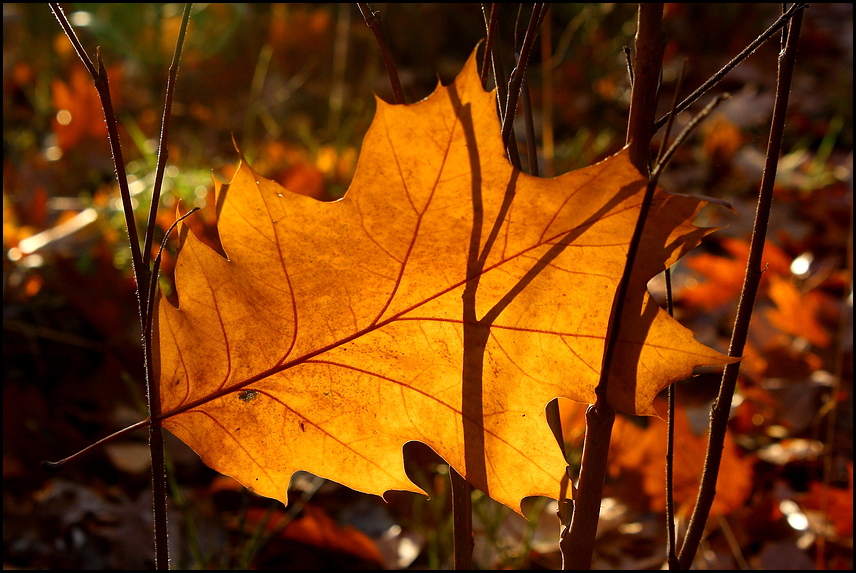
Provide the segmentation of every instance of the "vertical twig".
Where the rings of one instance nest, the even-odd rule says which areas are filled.
[[[536,3],[533,8],[526,34],[516,65],[509,77],[507,98],[502,119],[502,138],[507,148],[512,135],[514,118],[526,69],[538,27],[542,19],[543,12],[546,8],[543,3]]]
[[[141,317],[143,322],[145,362],[149,404],[149,411],[152,422],[150,429],[150,447],[152,466],[154,521],[156,564],[157,569],[169,569],[167,494],[162,422],[159,417],[162,411],[159,382],[153,379],[152,331],[154,308],[154,298],[158,276],[160,252],[155,260],[154,269],[150,271],[148,265],[155,230],[157,214],[165,169],[168,158],[168,140],[172,103],[181,53],[193,3],[186,3],[183,14],[172,62],[170,66],[164,106],[157,167],[146,234],[144,256],[146,277],[150,282],[145,313]]]
[[[489,57],[491,61],[494,74],[494,81],[497,92],[497,102],[500,119],[502,122],[504,110],[502,103],[505,99],[505,82],[504,67],[501,61],[498,45],[498,38],[496,38],[496,30],[491,31],[491,25],[496,26],[491,20],[496,12],[498,15],[498,3],[492,3],[489,16],[486,8],[486,4],[482,3],[482,10],[486,29],[491,40]]]
[[[454,569],[459,570],[470,570],[472,566],[472,556],[474,545],[474,539],[472,529],[472,486],[455,469],[450,466],[450,472],[452,503]]]
[[[172,61],[169,70],[163,114],[156,172],[148,222],[146,230],[145,243],[143,251],[143,261],[147,266],[150,259],[155,225],[166,164],[169,156],[168,149],[169,128],[171,116],[171,111],[179,63],[190,15],[192,3],[186,3],[183,11],[181,24]]]
[[[150,214],[145,237],[145,250],[141,251],[122,153],[118,135],[117,122],[110,94],[107,73],[98,47],[96,54],[98,64],[96,68],[86,53],[59,5],[53,2],[50,7],[93,79],[102,104],[116,173],[120,190],[132,254],[133,271],[137,285],[138,310],[144,335],[143,346],[149,402],[150,424],[150,449],[152,461],[155,550],[155,564],[158,569],[169,569],[169,553],[167,531],[167,505],[162,427],[160,419],[160,398],[157,383],[151,379],[152,368],[151,323],[157,272],[148,268],[161,186],[168,154],[167,149],[169,122],[179,59],[192,4],[185,5],[181,28],[169,75],[162,127],[158,164]]]
[[[797,46],[804,6],[800,5],[790,22],[789,35],[786,47],[779,57],[777,87],[767,151],[744,281],[728,355],[732,357],[741,357],[746,342],[751,315],[762,273],[761,261],[772,201],[772,195],[780,153]],[[720,391],[712,407],[707,454],[697,501],[679,557],[679,566],[687,570],[693,562],[713,502],[728,418],[739,369],[738,362],[726,366],[722,378]]]
[[[666,492],[667,546],[667,557],[670,569],[677,569],[676,537],[674,507],[674,471],[675,407],[675,388],[673,384],[668,387],[667,447],[666,456],[666,476],[665,480]],[[669,117],[657,157],[656,164],[662,164],[668,140],[676,115],[675,111],[686,71],[687,63],[685,58],[675,87]],[[665,277],[667,311],[669,316],[673,316],[673,307],[671,277],[670,268],[666,268],[664,273]]]
[[[55,3],[48,3],[51,9],[95,83],[95,87],[102,104],[108,131],[108,137],[123,206],[132,257],[132,266],[138,288],[137,290],[141,316],[146,306],[141,298],[145,295],[147,283],[140,282],[143,265],[138,235],[128,183],[118,134],[117,123],[109,89],[109,81],[106,69],[100,55],[100,47],[96,49],[97,69],[87,54],[59,4]]]
[[[530,99],[530,95],[528,85],[524,76],[521,85],[521,95],[523,106],[523,113],[525,129],[528,160],[529,175],[538,176],[537,149],[535,138],[533,112]],[[518,49],[518,38],[519,22],[522,11],[523,4],[520,3],[514,29],[514,43],[515,53]],[[536,16],[533,11],[533,17]],[[543,18],[542,15],[539,20]]]
[[[667,429],[666,484],[667,552],[667,559],[670,570],[678,569],[678,563],[676,541],[676,534],[674,506],[674,451],[675,429],[675,384],[670,384],[667,393],[668,406]],[[667,308],[669,315],[673,317],[673,304],[670,268],[666,268],[665,273]]]
[[[387,42],[385,36],[378,13],[371,10],[367,3],[357,3],[360,11],[367,25],[372,31],[379,46],[385,67],[391,82],[394,100],[395,104],[404,104],[405,100],[402,88],[394,61]]]
[[[500,121],[501,123],[504,118],[504,112],[503,103],[506,98],[506,86],[504,70],[500,53],[499,40],[494,32],[491,47],[491,60],[493,65],[494,79],[497,95],[497,105]],[[506,148],[509,160],[512,165],[520,170],[520,165],[521,167],[516,138],[512,138]],[[482,8],[486,29],[489,30],[490,22],[488,14],[486,10],[486,5],[482,3]],[[492,5],[491,14],[496,10],[497,2]]]
[[[563,533],[560,545],[562,553],[564,569],[586,569],[590,567],[607,459],[608,448],[615,413],[604,398],[599,397],[598,402],[586,411],[586,431],[579,485],[570,531]],[[719,103],[731,96],[724,94],[718,96],[696,116],[689,123],[654,168],[648,182],[635,229],[628,248],[628,261],[618,287],[608,332],[599,388],[609,374],[615,343],[620,327],[624,304],[632,268],[640,243],[646,217],[660,176],[678,148],[701,121],[708,116]]]
[[[487,28],[484,54],[480,77],[483,89],[487,87],[487,81],[490,70],[491,56],[493,47],[493,43],[496,32],[496,27],[498,16],[498,3],[493,3],[491,6],[490,16],[486,22],[486,28]]]
[[[627,262],[616,292],[605,344],[600,378],[596,390],[596,403],[589,406],[586,415],[586,430],[577,498],[570,527],[563,532],[560,544],[564,569],[590,569],[607,464],[608,451],[615,414],[607,399],[607,386],[612,360],[620,329],[621,316],[630,276],[653,194],[653,186],[649,183],[641,207],[635,230],[628,249]],[[633,86],[627,139],[630,143],[630,159],[643,174],[648,174],[649,148],[656,106],[664,41],[661,27],[663,4],[640,4],[636,40],[635,76]]]
[[[539,176],[537,147],[535,139],[533,112],[528,85],[525,79],[522,86],[522,95],[524,111],[525,129],[527,141],[527,147],[529,174],[536,177]]]
[[[96,54],[98,65],[96,69],[76,36],[59,4],[51,3],[50,7],[93,79],[103,108],[114,165],[120,191],[132,255],[132,266],[137,288],[138,311],[141,322],[141,327],[145,332],[149,303],[149,271],[142,259],[134,214],[118,134],[117,123],[110,95],[108,76],[98,47]],[[160,424],[152,418],[150,429],[150,444],[153,472],[153,492],[155,547],[155,561],[157,569],[168,569],[169,562],[166,523],[166,510],[165,487],[162,480],[157,479],[158,467],[163,471],[163,445]],[[152,385],[149,377],[150,345],[143,339],[143,350],[146,369],[146,379],[150,397]],[[150,400],[150,416],[153,414]]]
[[[631,95],[631,103],[626,141],[630,144],[630,160],[642,174],[649,174],[650,142],[654,132],[654,121],[658,98],[662,66],[662,58],[665,42],[661,24],[664,4],[640,4],[633,67],[633,83]]]
[[[159,418],[161,411],[161,399],[158,381],[153,379],[152,331],[154,308],[154,303],[160,258],[160,252],[155,260],[154,269],[150,272],[148,265],[156,224],[157,214],[165,169],[168,158],[168,138],[172,104],[180,58],[193,3],[187,3],[183,11],[182,20],[168,77],[163,114],[157,167],[146,233],[144,253],[145,270],[150,284],[145,313],[141,316],[143,323],[145,361],[149,403],[149,411],[152,422],[150,429],[150,445],[152,464],[154,520],[155,533],[156,567],[162,569],[169,569],[167,495],[162,422]]]

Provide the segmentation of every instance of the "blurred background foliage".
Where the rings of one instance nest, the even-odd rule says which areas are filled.
[[[40,460],[61,458],[146,415],[139,327],[127,239],[101,108],[91,80],[46,5],[9,3],[3,5],[4,565],[17,567],[124,568],[150,567],[151,510],[147,445],[143,433],[118,442],[51,476],[39,468]],[[806,11],[766,257],[767,267],[735,404],[720,500],[699,563],[709,567],[852,567],[852,4],[817,4]],[[200,236],[213,233],[213,181],[229,182],[240,153],[261,173],[294,191],[327,200],[343,196],[350,182],[377,98],[393,100],[375,40],[354,4],[195,4],[178,76],[157,242],[178,214],[196,206],[204,208],[187,222]],[[450,564],[451,547],[446,468],[440,459],[416,443],[405,446],[408,470],[431,499],[391,492],[387,504],[302,473],[292,483],[295,503],[287,510],[206,469],[182,444],[170,441],[173,564],[184,567],[442,567]],[[724,227],[674,270],[677,316],[707,344],[725,350],[739,293],[774,95],[777,37],[732,72],[698,107],[723,90],[734,94],[677,156],[662,183],[668,190],[728,200],[737,211],[707,210],[699,223]],[[635,33],[635,4],[553,4],[527,70],[541,175],[553,176],[600,160],[623,147],[630,94],[624,51]],[[109,75],[139,227],[148,213],[166,80],[180,22],[182,4],[64,4],[65,9],[90,56],[99,45]],[[663,563],[662,424],[656,420],[621,420],[617,424],[596,565],[657,568]],[[485,31],[479,4],[376,4],[409,102],[416,102],[453,79]],[[667,4],[661,115],[667,111],[683,60],[689,62],[682,94],[688,94],[777,18],[780,4]],[[534,499],[526,507],[530,523],[477,494],[477,563],[484,567],[557,567],[558,531],[554,504]],[[691,509],[710,404],[718,376],[704,373],[679,387],[679,426],[684,433],[679,518]],[[498,35],[507,74],[532,7],[502,4]],[[580,408],[563,406],[565,439],[574,460],[582,433]],[[174,247],[164,261],[164,291],[169,296]],[[529,166],[522,123],[516,127],[525,169]],[[656,296],[664,290],[660,277],[650,285]]]

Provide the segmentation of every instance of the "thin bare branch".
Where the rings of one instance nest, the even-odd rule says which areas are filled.
[[[474,539],[472,529],[472,486],[455,469],[450,466],[450,474],[452,493],[452,508],[454,548],[454,569],[459,570],[468,570],[472,568],[472,556],[474,545]]]
[[[165,169],[168,158],[168,141],[172,104],[180,58],[192,7],[192,3],[187,3],[185,6],[172,62],[170,66],[163,113],[157,165],[149,216],[146,230],[145,243],[143,251],[143,258],[144,264],[148,265],[150,259],[156,220]],[[151,284],[156,282],[156,273],[152,273]]]
[[[506,98],[506,90],[507,86],[505,80],[504,68],[500,54],[499,39],[494,33],[494,39],[491,46],[491,58],[497,95],[497,107],[501,123],[504,117],[504,112],[503,103]],[[510,163],[519,170],[521,166],[516,139],[512,138],[506,148]],[[482,3],[482,8],[486,29],[489,29],[489,17],[486,9],[486,5]]]
[[[488,76],[490,71],[491,56],[496,30],[496,26],[498,18],[498,3],[492,3],[489,19],[486,23],[486,29],[487,27],[484,56],[480,76],[483,88],[486,88]]]
[[[768,224],[777,167],[781,151],[783,130],[785,122],[804,5],[799,5],[791,20],[786,49],[780,54],[777,87],[767,151],[744,281],[728,355],[732,357],[742,356],[748,334],[750,319],[762,273],[761,262]],[[740,364],[736,362],[725,367],[719,393],[712,407],[708,446],[701,486],[685,540],[679,555],[679,566],[687,570],[694,560],[716,492],[716,485],[724,444],[725,433]]]
[[[136,223],[118,133],[117,122],[110,95],[108,75],[98,48],[96,52],[97,68],[85,51],[58,3],[50,3],[49,6],[74,47],[76,52],[92,77],[104,111],[115,171],[120,191],[131,251],[134,274],[138,285],[138,293],[141,318],[146,306],[144,299],[147,282],[140,281],[147,276],[142,259]]]
[[[66,464],[77,460],[81,458],[102,446],[139,429],[141,429],[151,425],[151,419],[146,419],[125,428],[103,438],[72,455],[56,462],[44,461],[41,464],[43,468],[52,470],[57,469]]]
[[[554,177],[554,158],[555,154],[554,141],[553,110],[553,67],[546,64],[552,60],[552,32],[551,11],[546,9],[541,30],[541,48],[542,90],[541,113],[542,137],[542,155],[544,162],[544,177]]]
[[[630,146],[630,159],[639,171],[646,175],[650,172],[650,143],[655,131],[653,126],[658,100],[665,38],[662,27],[663,4],[640,4],[637,34],[635,44],[633,66],[633,81],[631,93],[631,102],[626,139]],[[646,37],[647,41],[639,41]]]
[[[666,487],[667,553],[670,569],[677,566],[676,537],[674,505],[674,443],[675,433],[674,416],[675,394],[674,383],[668,389],[667,447],[666,454],[666,470],[665,483]],[[675,111],[688,64],[685,57],[675,87],[670,111],[670,115],[657,157],[656,163],[660,163],[663,158],[676,115]],[[673,317],[673,310],[670,267],[665,269],[665,276],[668,314]]]
[[[668,404],[667,429],[666,478],[665,477],[666,493],[667,540],[667,560],[671,571],[678,567],[676,532],[674,502],[674,452],[675,430],[675,385],[671,384],[668,388],[667,395]],[[671,275],[670,268],[665,268],[665,275],[667,308],[669,315],[673,317],[673,305]]]
[[[717,96],[698,114],[690,120],[676,139],[668,149],[660,158],[652,170],[651,175],[651,179],[656,183],[659,177],[668,165],[677,150],[691,134],[698,125],[723,101],[732,97],[728,92]]]
[[[560,542],[563,569],[590,569],[593,553],[607,464],[608,453],[615,413],[607,398],[609,376],[621,326],[621,321],[627,290],[656,184],[650,180],[643,198],[635,228],[629,246],[624,270],[615,294],[606,337],[600,375],[596,390],[596,403],[589,406],[586,415],[586,429],[579,482],[570,527],[563,531]],[[654,113],[656,106],[663,46],[662,17],[664,4],[640,4],[636,42],[635,78],[628,127],[631,160],[642,173],[648,173],[648,156]]]
[[[538,159],[537,147],[535,139],[534,120],[528,84],[524,80],[522,90],[523,106],[527,147],[529,174],[536,177],[539,176]]]
[[[58,3],[49,3],[49,6],[72,44],[78,56],[81,60],[93,79],[97,78],[98,73],[89,55],[87,54],[75,32],[71,26],[61,7]]]
[[[724,76],[756,50],[780,29],[787,24],[797,11],[807,7],[807,4],[796,3],[742,51],[685,99],[677,106],[676,113],[680,113],[688,108],[703,95],[720,81]],[[655,129],[661,128],[668,119],[668,114],[655,122]]]
[[[367,3],[357,3],[360,11],[367,25],[372,31],[376,39],[383,59],[384,65],[389,76],[392,88],[394,100],[396,104],[402,104],[406,103],[404,95],[392,54],[389,48],[378,13],[371,10]]]
[[[536,3],[533,8],[526,34],[516,65],[509,78],[507,99],[502,119],[502,138],[507,148],[513,131],[513,123],[525,72],[539,24],[542,20],[543,12],[546,8],[544,3]]]

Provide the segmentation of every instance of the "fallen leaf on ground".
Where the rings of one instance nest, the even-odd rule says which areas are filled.
[[[659,512],[666,511],[664,463],[667,445],[667,423],[661,419],[651,418],[647,428],[641,428],[628,419],[617,417],[610,448],[610,472],[615,478],[630,472],[641,475],[643,490],[650,500],[650,509]],[[674,421],[675,426],[674,473],[674,496],[676,515],[687,517],[691,514],[696,501],[707,451],[708,430],[698,434],[692,429],[685,406],[677,405]],[[726,514],[741,506],[751,491],[753,460],[740,454],[729,429],[725,437],[716,497],[711,508],[711,514]]]
[[[727,303],[736,303],[741,292],[749,253],[749,243],[743,239],[723,238],[721,244],[733,258],[704,253],[690,257],[685,261],[686,266],[704,276],[706,280],[700,284],[684,289],[678,296],[690,307],[705,310],[711,310]],[[774,275],[789,276],[791,258],[774,244],[769,241],[765,244],[761,266],[765,271],[761,283],[766,286],[766,278]]]
[[[803,337],[816,346],[825,347],[830,343],[830,337],[827,331],[817,319],[821,306],[820,293],[814,291],[805,293],[801,293],[793,283],[786,279],[776,276],[771,276],[769,285],[768,293],[777,308],[767,310],[766,315],[772,324],[788,334],[799,337]]]
[[[354,556],[379,567],[383,565],[383,558],[375,542],[362,532],[351,526],[341,526],[321,509],[310,504],[303,506],[300,517],[293,519],[285,512],[277,510],[273,515],[268,515],[268,510],[259,508],[248,508],[243,525],[246,533],[251,534],[257,530],[259,525],[264,521],[264,531],[269,534],[276,534],[279,538],[311,545],[327,552],[338,552]]]

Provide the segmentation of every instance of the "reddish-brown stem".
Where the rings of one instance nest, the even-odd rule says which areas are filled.
[[[516,65],[510,74],[507,98],[502,119],[502,139],[507,149],[513,130],[513,123],[520,95],[523,79],[539,24],[542,20],[543,13],[546,8],[543,3],[536,3],[533,8],[526,34]]]
[[[577,498],[575,499],[573,516],[569,529],[563,533],[560,544],[564,569],[590,569],[607,464],[607,458],[615,414],[607,399],[608,379],[621,325],[621,318],[629,281],[655,187],[654,181],[649,181],[628,251],[626,264],[616,292],[606,338],[600,377],[596,390],[596,403],[588,408],[586,416],[586,428]],[[656,107],[663,47],[663,33],[661,27],[663,4],[640,4],[636,42],[635,76],[633,85],[628,132],[631,160],[642,173],[648,174],[648,152]]]
[[[101,439],[74,454],[56,462],[43,461],[41,465],[46,469],[57,469],[66,464],[77,460],[98,448],[136,430],[144,428],[151,425],[151,420],[146,419],[127,427]]]
[[[150,261],[155,225],[166,164],[168,159],[168,142],[172,103],[181,53],[189,20],[192,4],[188,2],[185,6],[172,62],[169,69],[165,100],[163,113],[157,166],[149,215],[146,231],[145,244],[143,251],[143,260],[146,265]],[[153,273],[153,282],[156,281],[156,273]]]
[[[658,98],[662,64],[662,58],[665,42],[662,27],[663,4],[640,4],[639,10],[638,25],[633,62],[633,84],[631,96],[631,103],[626,141],[630,144],[630,160],[642,174],[649,174],[650,142],[654,132],[654,121]]]
[[[156,568],[169,569],[168,536],[168,524],[166,482],[162,421],[160,417],[162,411],[159,385],[152,378],[152,331],[155,296],[162,251],[171,232],[180,221],[189,216],[198,209],[194,208],[172,224],[164,237],[154,262],[148,300],[149,308],[144,333],[144,346],[146,354],[147,379],[149,383],[149,409],[152,422],[150,430],[150,452],[152,463],[154,521]],[[185,17],[189,16],[189,7],[185,12]]]
[[[499,42],[499,38],[494,34],[491,47],[491,58],[494,75],[494,81],[497,94],[497,105],[500,121],[502,123],[504,116],[504,112],[503,103],[506,98],[506,85],[504,72],[504,68],[500,54]],[[516,138],[511,138],[510,144],[506,146],[509,162],[519,170],[521,166]],[[481,4],[486,28],[489,28],[489,17],[485,9],[485,5]]]
[[[393,93],[394,102],[397,104],[405,104],[405,98],[394,61],[387,42],[385,36],[378,13],[372,11],[367,3],[358,3],[358,6],[367,25],[373,33],[378,44],[386,70],[390,79]]]
[[[168,530],[166,481],[162,420],[152,420],[150,428],[150,453],[152,462],[154,526],[155,544],[155,567],[159,570],[169,570]]]
[[[586,430],[579,483],[574,512],[569,531],[563,533],[560,545],[564,569],[590,569],[602,492],[607,464],[607,457],[614,418],[614,410],[608,405],[605,392],[594,405],[589,406],[586,416]],[[627,263],[617,289],[608,331],[599,388],[608,375],[621,325],[621,319],[633,264],[640,244],[645,221],[659,177],[670,161],[678,147],[684,142],[695,128],[727,95],[717,96],[702,112],[691,120],[653,169],[645,192],[636,226],[628,250]]]
[[[152,423],[150,430],[150,452],[152,463],[153,497],[155,548],[155,563],[157,569],[169,569],[167,496],[162,421],[159,417],[162,410],[159,382],[153,379],[153,363],[152,330],[154,307],[154,300],[158,276],[160,253],[153,270],[149,270],[148,263],[155,230],[157,213],[165,168],[168,156],[168,139],[172,102],[179,63],[190,15],[192,4],[186,3],[172,61],[170,66],[166,91],[159,148],[159,153],[150,211],[146,232],[144,257],[148,292],[145,302],[145,311],[142,315],[144,338],[144,347],[148,388],[149,410]]]
[[[543,82],[542,87],[542,102],[541,109],[542,131],[542,154],[544,162],[544,177],[554,177],[554,160],[553,111],[553,85],[552,66],[546,65],[552,58],[551,11],[546,9],[541,30],[541,61]]]
[[[155,563],[157,569],[169,569],[167,527],[167,503],[160,399],[158,385],[151,380],[152,366],[151,321],[157,273],[150,270],[148,266],[161,185],[167,157],[166,148],[171,105],[180,54],[192,5],[186,5],[168,82],[155,187],[145,239],[145,258],[141,251],[118,133],[116,117],[110,94],[108,77],[100,52],[100,48],[96,51],[97,68],[89,58],[59,5],[54,3],[50,7],[93,79],[102,104],[117,178],[120,190],[132,254],[133,271],[137,284],[138,310],[144,334],[143,346],[149,402],[150,419],[130,427],[96,443],[64,461],[74,459],[125,432],[146,425],[150,425],[150,449],[152,462],[155,547]]]
[[[472,531],[472,486],[455,469],[450,467],[450,474],[452,494],[452,507],[454,551],[454,569],[459,570],[468,570],[472,568],[472,556],[474,545],[474,539]]]
[[[674,449],[675,427],[674,416],[675,396],[674,385],[669,385],[668,392],[667,438],[665,486],[666,484],[667,556],[670,569],[677,566],[675,517],[674,512]],[[669,118],[657,157],[657,164],[662,162],[676,114],[675,110],[685,74],[688,60],[684,59],[675,88]],[[673,316],[671,277],[670,268],[665,268],[665,277],[667,310],[669,315]]]
[[[480,77],[483,88],[486,88],[490,70],[491,52],[496,31],[496,26],[498,18],[498,3],[492,3],[489,19],[486,23],[487,32],[485,44],[485,48],[483,62]]]
[[[668,409],[667,420],[667,432],[666,477],[665,476],[666,494],[667,541],[667,559],[670,570],[678,567],[674,505],[674,450],[675,428],[675,387],[673,383],[667,390]],[[666,268],[665,277],[668,314],[673,317],[673,301],[670,269]]]
[[[528,85],[524,80],[522,91],[523,106],[527,147],[529,174],[536,177],[539,176],[537,147],[535,139],[534,120]]]
[[[504,67],[502,63],[498,46],[499,40],[496,36],[496,34],[492,34],[489,57],[491,61],[494,77],[495,88],[497,92],[497,103],[500,122],[502,121],[504,110],[502,103],[505,99],[505,82]],[[482,3],[482,9],[486,30],[490,31],[490,20],[495,9],[496,3],[493,3],[491,10],[491,16],[489,16],[486,10],[486,5]]]
[[[803,11],[801,5],[791,19],[787,44],[779,59],[777,87],[767,151],[760,189],[743,288],[739,302],[728,355],[732,357],[742,356],[748,333],[750,319],[762,273],[761,263],[772,201],[772,197],[784,128]],[[714,498],[728,419],[740,364],[736,362],[725,367],[719,393],[712,407],[707,453],[699,493],[684,543],[679,554],[679,567],[687,570],[693,561],[705,527]]]
[[[145,340],[151,341],[151,332],[153,321],[153,310],[157,284],[157,280],[162,254],[171,233],[180,222],[200,209],[195,207],[176,220],[169,228],[162,239],[160,247],[154,261],[152,272],[154,279],[150,284],[149,297],[149,316],[144,333]],[[158,416],[162,412],[158,408]]]
[[[144,267],[141,254],[139,241],[130,193],[119,138],[116,118],[110,94],[108,76],[100,55],[100,48],[96,50],[97,68],[86,53],[63,11],[58,3],[48,3],[51,9],[95,83],[96,89],[102,104],[108,131],[108,137],[121,196],[131,251],[133,269],[138,286],[138,294],[141,316],[146,306],[141,298],[145,296],[145,287],[141,287]]]

